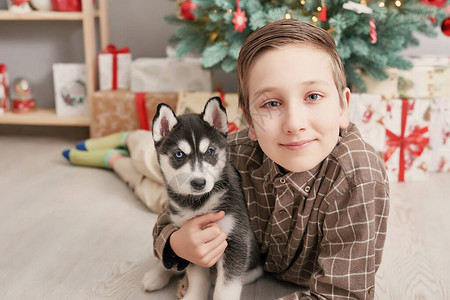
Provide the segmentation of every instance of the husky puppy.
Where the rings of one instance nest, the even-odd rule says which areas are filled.
[[[240,299],[242,285],[253,281],[262,274],[262,268],[259,263],[259,250],[250,223],[244,196],[240,186],[240,179],[238,173],[228,161],[226,150],[228,126],[226,112],[219,97],[213,97],[206,103],[203,113],[176,116],[170,107],[159,103],[153,123],[153,137],[160,166],[168,191],[168,211],[174,225],[180,227],[191,218],[212,212],[225,211],[225,217],[217,223],[227,235],[227,248],[217,263],[217,277],[214,292],[214,300],[227,300]],[[207,299],[210,285],[209,270],[191,263],[186,270],[188,278],[189,286],[183,299],[201,300]],[[143,281],[146,290],[156,290],[166,285],[173,273],[160,265],[146,274]]]

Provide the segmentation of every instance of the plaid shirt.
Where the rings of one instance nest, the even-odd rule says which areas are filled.
[[[362,140],[361,136],[355,125],[351,124],[346,130],[342,130],[339,140],[332,152],[323,162],[311,170],[300,173],[282,173],[279,167],[264,154],[257,142],[249,140],[247,130],[242,130],[229,136],[229,156],[242,178],[242,183],[248,206],[252,227],[261,249],[261,253],[264,259],[264,270],[271,273],[279,279],[295,283],[301,286],[308,287],[311,295],[299,292],[283,297],[282,300],[301,299],[374,299],[375,274],[381,262],[382,252],[386,235],[389,206],[389,188],[383,162],[373,148]],[[167,239],[176,228],[170,225],[166,214],[162,214],[158,220],[154,233],[155,240],[154,247],[156,255],[161,259],[166,245],[163,262],[168,267],[185,267],[186,262],[177,257],[166,244]]]

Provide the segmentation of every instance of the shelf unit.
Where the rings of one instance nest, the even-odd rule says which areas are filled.
[[[108,0],[97,0],[98,8],[96,11],[92,4],[92,0],[82,0],[83,12],[34,11],[26,13],[16,13],[5,10],[0,10],[0,21],[26,21],[31,20],[36,21],[81,21],[83,29],[84,55],[86,68],[86,80],[87,96],[90,106],[92,106],[91,99],[97,85],[96,78],[95,69],[97,51],[96,46],[96,41],[95,18],[99,18],[99,26],[100,44],[102,49],[106,47],[109,43]],[[70,126],[88,127],[92,116],[57,116],[55,109],[50,109],[38,108],[36,111],[27,113],[14,113],[8,112],[0,116],[0,124],[31,125]]]

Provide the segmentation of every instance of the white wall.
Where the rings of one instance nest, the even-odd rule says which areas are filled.
[[[54,107],[53,82],[51,64],[56,63],[83,62],[83,44],[81,22],[77,21],[0,21],[0,62],[6,63],[9,70],[10,78],[23,77],[27,78],[31,85],[33,94],[39,107]],[[111,42],[120,47],[128,46],[131,50],[134,58],[143,57],[164,57],[168,38],[176,28],[165,23],[163,17],[176,12],[175,2],[167,0],[133,0],[129,1],[117,0],[110,0],[110,22]],[[439,36],[436,40],[423,38],[420,47],[404,51],[409,54],[450,54],[450,38],[443,35],[439,30]],[[216,80],[222,83],[225,92],[236,92],[235,75],[216,72]],[[6,1],[0,1],[0,9],[6,9]]]

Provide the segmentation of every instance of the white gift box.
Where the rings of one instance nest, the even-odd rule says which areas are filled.
[[[445,98],[433,99],[431,114],[430,137],[430,145],[433,150],[433,155],[432,155],[430,171],[435,172],[450,172],[450,97]]]
[[[140,58],[133,61],[131,67],[131,90],[134,92],[169,92],[192,91],[201,91],[212,92],[212,79],[211,72],[202,68],[201,59],[197,58],[186,58],[182,59],[172,58]]]
[[[55,93],[55,100],[56,114],[61,116],[80,115],[86,116],[89,115],[89,108],[86,87],[86,69],[84,64],[68,63],[70,64],[62,63],[53,64],[54,89]]]
[[[109,46],[114,48],[108,52],[102,51],[98,56],[98,60],[99,80],[100,90],[112,90],[123,89],[127,90],[130,89],[130,77],[131,69],[132,57],[131,53],[127,52],[121,53],[116,52],[115,46]]]
[[[384,151],[386,135],[385,134],[385,129],[383,121],[386,111],[386,101],[382,99],[382,95],[366,94],[359,94],[353,93],[350,98],[349,107],[349,120],[357,126],[360,131],[362,136],[366,142],[373,146],[378,153]]]
[[[413,181],[422,180],[426,178],[430,169],[431,158],[434,154],[429,144],[430,130],[430,114],[432,100],[428,99],[390,99],[387,104],[387,111],[384,119],[384,123],[386,130],[386,145],[384,153],[385,164],[388,175],[390,181]],[[401,125],[404,121],[404,127]]]

